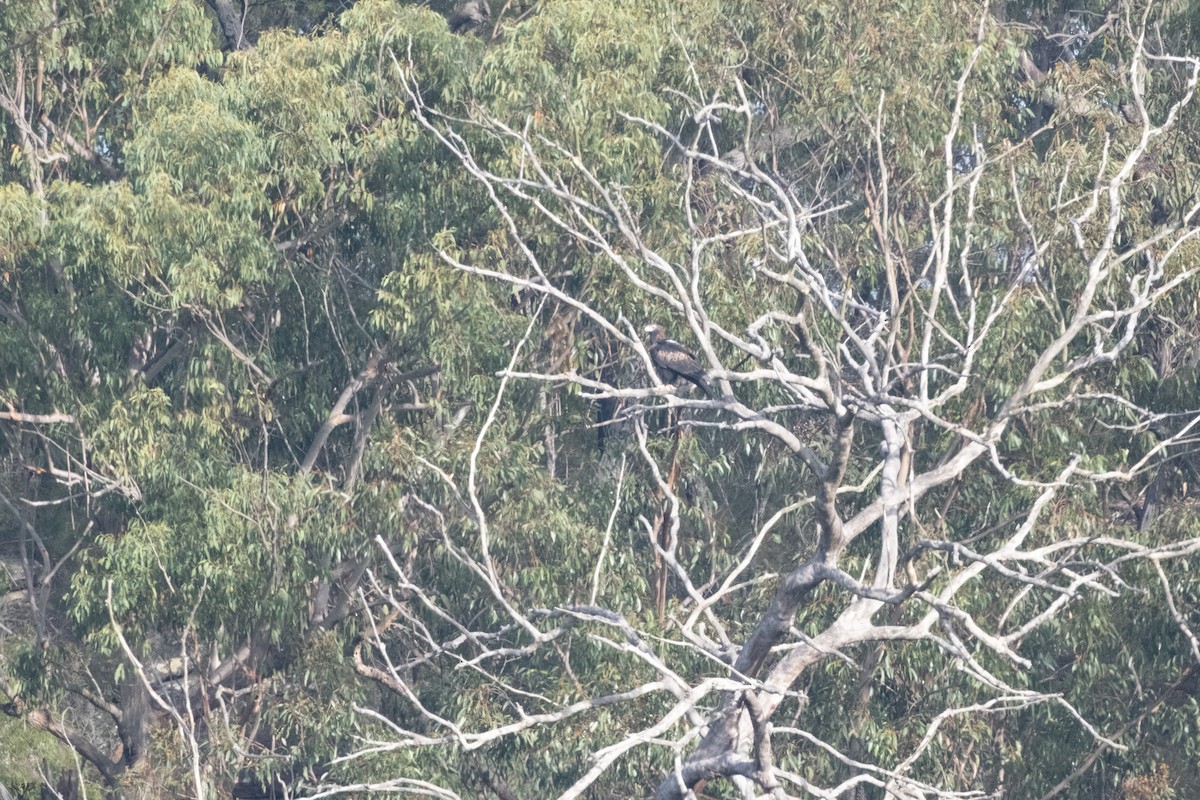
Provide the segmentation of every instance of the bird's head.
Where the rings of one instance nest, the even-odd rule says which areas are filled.
[[[652,344],[663,338],[664,332],[663,328],[655,323],[645,326],[644,331],[647,335],[650,342]]]

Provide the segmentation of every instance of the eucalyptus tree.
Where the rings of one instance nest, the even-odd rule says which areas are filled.
[[[1182,785],[1197,647],[1188,618],[1195,587],[1180,565],[1198,544],[1187,500],[1195,419],[1195,79],[1185,14],[1151,4],[1096,13],[939,3],[785,6],[751,1],[493,3],[484,25],[454,34],[444,14],[387,0],[259,5],[127,0],[29,5],[1,12],[0,121],[9,150],[0,210],[0,427],[4,434],[4,554],[15,578],[0,620],[0,706],[50,760],[43,765],[129,795],[329,795],[385,790],[442,797],[819,796],[1042,796],[1127,781],[1126,789]],[[659,323],[706,367],[712,397],[661,381],[642,330]]]
[[[370,83],[379,46],[372,30],[402,23],[431,42],[426,79],[452,98],[471,45],[432,13],[378,3],[320,37],[262,33],[254,46],[225,57],[202,3],[32,3],[0,12],[5,38],[0,85],[6,153],[0,231],[0,424],[4,435],[2,500],[7,573],[0,694],[3,710],[75,751],[54,765],[116,791],[198,794],[250,790],[278,780],[299,784],[337,751],[349,725],[341,713],[361,690],[340,654],[369,531],[395,510],[392,495],[362,478],[380,425],[426,428],[438,438],[466,392],[439,382],[440,362],[456,345],[429,346],[427,320],[458,300],[457,286],[396,293],[387,331],[372,323],[381,280],[425,223],[423,175],[403,187],[380,168],[386,158],[420,164],[427,148],[377,117]],[[14,768],[27,780],[48,769],[13,754]],[[387,206],[374,205],[380,182],[387,185]]]
[[[1200,655],[1182,599],[1195,589],[1177,567],[1200,547],[1189,514],[1155,528],[1144,492],[1164,458],[1186,459],[1197,418],[1193,391],[1166,402],[1153,389],[1174,370],[1167,355],[1146,375],[1152,349],[1195,342],[1197,199],[1186,190],[1196,166],[1186,152],[1200,61],[1170,48],[1155,6],[1072,19],[1069,33],[1046,32],[1061,52],[1033,70],[1026,31],[973,8],[907,4],[903,18],[883,9],[816,7],[771,31],[766,10],[725,63],[666,24],[687,67],[668,113],[598,105],[612,125],[607,140],[574,138],[570,103],[554,116],[516,90],[458,120],[424,99],[416,61],[400,48],[388,53],[412,117],[456,159],[490,200],[504,236],[482,242],[448,229],[433,241],[448,268],[509,290],[539,314],[574,321],[574,356],[539,354],[537,316],[516,344],[469,461],[454,471],[432,467],[451,503],[416,492],[413,501],[498,610],[492,625],[474,625],[396,562],[376,586],[388,599],[356,655],[359,669],[410,701],[408,717],[387,717],[347,762],[393,764],[386,756],[440,748],[482,752],[548,727],[572,732],[573,756],[552,793],[559,798],[638,795],[656,768],[654,797],[727,796],[906,797],[1051,796],[1110,781],[1096,765],[1130,749],[1131,732],[1176,696]],[[592,586],[566,587],[553,607],[526,602],[521,570],[493,555],[512,528],[505,505],[483,497],[502,477],[481,460],[514,391],[531,384],[602,407],[602,424],[624,432],[620,464],[604,457],[615,493],[603,536],[593,538]],[[1108,658],[1125,657],[1139,696],[1120,717],[1061,681],[1095,628],[1071,632],[1073,619],[1110,629]],[[705,362],[717,397],[662,383],[639,329],[667,318]],[[434,663],[479,672],[504,701],[474,709],[423,702],[413,678]],[[1137,610],[1182,658],[1148,689],[1139,682],[1147,642],[1109,616],[1150,591],[1157,599]],[[641,552],[662,566],[654,609],[604,587]],[[553,42],[572,64],[612,41],[574,39],[545,20],[511,32]],[[539,672],[557,655],[569,682],[550,695],[513,662]],[[583,65],[559,75],[564,98],[589,97],[596,77]],[[1138,777],[1126,766],[1124,791],[1168,792],[1161,765]],[[414,779],[395,776],[370,786],[400,791]],[[623,520],[642,534],[641,547],[618,532]],[[509,775],[535,786],[535,773],[509,765]],[[1178,745],[1192,712],[1171,722]],[[551,323],[543,334],[552,350],[563,333]],[[871,697],[882,675],[893,698]],[[1079,681],[1095,688],[1095,662]]]

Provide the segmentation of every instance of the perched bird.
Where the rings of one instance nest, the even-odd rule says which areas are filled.
[[[681,344],[665,337],[663,328],[656,324],[651,324],[644,329],[648,337],[648,352],[662,380],[666,383],[672,383],[681,378],[697,386],[709,397],[713,397],[713,390],[707,379],[705,370],[694,354]]]
[[[487,0],[468,0],[448,19],[450,31],[455,34],[460,33],[483,23],[486,18],[490,17],[490,9]]]

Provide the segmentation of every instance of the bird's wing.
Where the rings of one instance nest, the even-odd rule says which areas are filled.
[[[671,354],[671,358],[681,365],[685,364],[696,369],[702,369],[701,365],[693,352],[678,342],[673,340],[666,340],[663,344],[663,348]]]
[[[667,369],[691,380],[696,376],[703,376],[706,371],[694,354],[681,344],[672,340],[664,340],[657,343],[653,349],[652,356],[659,367]]]

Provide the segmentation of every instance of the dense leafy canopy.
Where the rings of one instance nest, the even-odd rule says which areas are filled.
[[[28,1],[0,7],[0,590],[0,789],[31,798],[43,784],[122,796],[303,796],[349,787],[446,797],[608,797],[885,796],[1165,798],[1199,792],[1200,644],[1192,633],[1200,587],[1187,559],[1200,541],[1195,504],[1200,322],[1195,8],[1191,3],[854,2],[576,0],[494,3],[481,26],[451,34],[449,3],[188,0]],[[721,388],[715,400],[661,384],[638,337],[651,321],[695,350]]]

